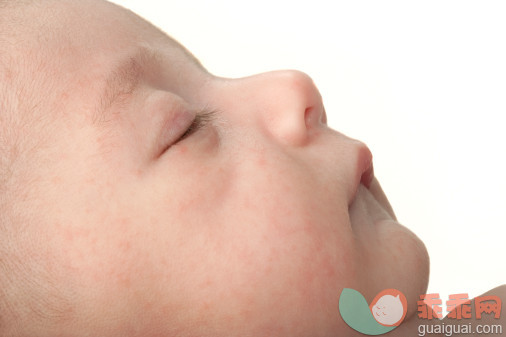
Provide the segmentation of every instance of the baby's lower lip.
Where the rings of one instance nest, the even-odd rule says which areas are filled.
[[[395,220],[384,207],[375,197],[371,191],[363,185],[360,184],[355,197],[349,208],[350,220],[353,226],[374,226],[380,222],[385,221],[390,221]]]
[[[383,208],[383,209],[387,211],[390,216],[393,220],[397,220],[397,219],[388,199],[385,194],[378,181],[378,180],[373,177],[372,181],[368,189],[372,195]]]

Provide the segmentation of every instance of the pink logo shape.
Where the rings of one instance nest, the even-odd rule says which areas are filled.
[[[385,289],[376,295],[376,296],[371,303],[370,309],[373,316],[378,323],[384,326],[398,326],[403,320],[407,311],[407,301],[404,295],[399,291],[395,289]]]

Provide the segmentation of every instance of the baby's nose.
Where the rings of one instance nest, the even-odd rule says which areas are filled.
[[[283,142],[292,145],[299,146],[303,145],[308,141],[311,132],[326,124],[326,117],[322,101],[321,96],[312,79],[306,74],[300,71],[288,70],[286,71],[278,71],[261,74],[256,76],[256,80],[259,81],[259,90],[261,94],[255,96],[252,102],[265,128],[269,133]]]

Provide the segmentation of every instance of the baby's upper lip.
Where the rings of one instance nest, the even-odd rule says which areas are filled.
[[[349,195],[348,206],[352,203],[355,198],[359,185],[362,184],[366,187],[369,188],[374,178],[374,173],[372,161],[372,154],[369,148],[363,143],[359,143],[357,147],[356,154],[354,174],[352,182],[352,189]]]

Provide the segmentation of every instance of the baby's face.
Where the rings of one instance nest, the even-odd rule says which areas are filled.
[[[95,335],[220,336],[326,336],[341,331],[352,332],[339,317],[338,302],[343,286],[358,290],[369,300],[383,288],[396,288],[405,294],[409,303],[408,316],[416,310],[416,298],[427,286],[428,260],[423,244],[410,231],[398,224],[376,179],[372,177],[371,154],[365,145],[328,128],[320,94],[307,74],[293,71],[272,72],[239,79],[218,78],[208,74],[188,52],[136,15],[102,1],[46,3],[48,8],[25,10],[25,36],[15,49],[33,58],[23,63],[21,74],[39,93],[40,110],[25,109],[25,119],[37,118],[37,122],[24,124],[30,155],[24,156],[26,186],[15,203],[19,214],[28,214],[21,230],[12,233],[24,248],[18,252],[35,277],[42,275],[51,287],[33,281],[34,294],[47,295],[53,305],[32,304],[35,308],[58,311],[56,319],[49,313],[45,327],[76,331],[94,331]],[[200,118],[200,128],[195,127],[195,115],[210,111]],[[32,309],[26,309],[19,317],[28,320]]]

